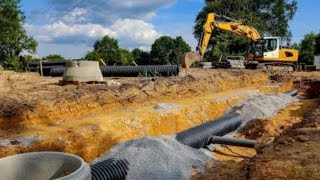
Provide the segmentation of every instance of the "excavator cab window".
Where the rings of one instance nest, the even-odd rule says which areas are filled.
[[[256,42],[255,42],[254,46],[253,50],[254,49],[255,58],[256,57],[263,57],[264,47],[264,41],[265,40],[261,39],[259,40]]]
[[[278,45],[277,39],[264,39],[264,52],[268,52],[275,51],[277,49]]]

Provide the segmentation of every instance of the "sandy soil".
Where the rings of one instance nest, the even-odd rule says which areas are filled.
[[[216,158],[220,160],[219,163],[210,165],[205,173],[199,173],[195,175],[193,179],[257,179],[320,179],[320,157],[318,152],[320,147],[320,121],[319,117],[320,113],[320,106],[319,99],[305,99],[299,102],[293,104],[289,107],[283,110],[276,116],[270,119],[263,121],[259,120],[251,124],[241,132],[240,138],[247,139],[254,139],[263,144],[256,149],[251,149],[228,146],[224,146],[217,149],[214,153]],[[305,96],[308,93],[300,93]]]
[[[173,77],[165,78],[159,77],[147,82],[143,82],[138,78],[108,78],[104,80],[113,80],[121,83],[121,86],[111,87],[104,84],[83,84],[79,86],[74,85],[58,86],[59,78],[41,77],[34,73],[0,72],[0,139],[14,140],[18,138],[31,137],[37,139],[45,139],[28,146],[22,146],[18,145],[0,148],[1,157],[23,152],[49,150],[65,151],[79,155],[89,162],[115,144],[146,135],[160,135],[171,134],[191,127],[222,115],[224,111],[254,91],[271,92],[284,92],[292,87],[291,80],[281,84],[279,79],[273,83],[269,78],[269,74],[260,71],[214,70],[193,69],[189,77]],[[160,102],[174,103],[178,105],[179,109],[167,112],[155,111],[153,107]]]
[[[51,150],[69,152],[79,155],[89,162],[94,159],[114,145],[131,139],[147,135],[153,136],[171,134],[194,126],[223,115],[224,111],[245,98],[252,92],[257,91],[269,93],[283,92],[293,87],[291,75],[273,75],[261,71],[213,70],[193,69],[190,76],[184,77],[155,78],[151,81],[143,82],[138,78],[105,78],[115,80],[123,85],[113,87],[102,84],[90,84],[58,86],[59,78],[41,77],[34,73],[0,72],[0,138],[13,141],[18,138],[31,137],[36,139],[32,144],[27,146],[18,144],[10,147],[0,147],[0,157],[25,152]],[[154,106],[160,102],[175,103],[179,108],[166,112],[161,112],[154,110]]]
[[[299,131],[307,126],[305,121],[309,121],[311,114],[314,120],[316,116],[315,112],[319,112],[319,106],[316,106],[317,101],[313,100],[307,100],[292,105],[286,109],[281,111],[278,115],[268,120],[255,122],[250,125],[245,129],[241,133],[240,139],[255,139],[263,145],[256,149],[252,149],[230,146],[223,146],[213,152],[215,158],[221,161],[218,163],[210,165],[204,174],[200,173],[194,176],[194,179],[235,179],[239,180],[248,179],[299,179],[309,177],[304,174],[300,176],[291,176],[295,170],[303,171],[300,166],[300,161],[307,161],[311,164],[313,160],[308,160],[308,153],[313,154],[318,151],[312,146],[318,146],[319,141],[317,140],[311,143],[311,148],[304,155],[305,146],[300,144],[304,141],[309,141],[311,134],[307,135],[302,132],[303,136],[299,136],[299,133],[292,134],[292,132]],[[313,167],[310,167],[311,171],[315,171],[320,167],[311,165]],[[318,179],[320,174],[313,176],[313,179]],[[310,131],[315,131],[318,129],[316,128]],[[302,138],[299,140],[295,140],[298,138]]]

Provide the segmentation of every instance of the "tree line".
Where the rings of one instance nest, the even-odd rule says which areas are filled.
[[[294,42],[293,47],[299,50],[299,62],[301,63],[305,63],[310,65],[313,64],[314,56],[319,55],[320,55],[320,32],[317,34],[313,32],[312,32],[305,35],[304,36],[300,43],[295,43]]]
[[[116,39],[106,35],[101,39],[96,41],[93,46],[94,50],[87,53],[84,59],[91,60],[102,60],[105,64],[110,65],[132,65],[134,62],[138,65],[154,65],[175,64],[179,64],[182,57],[184,53],[191,51],[191,47],[185,42],[181,36],[174,38],[167,36],[163,36],[155,40],[151,47],[151,51],[150,52],[142,50],[143,49],[136,48],[131,51],[119,47],[118,42]]]

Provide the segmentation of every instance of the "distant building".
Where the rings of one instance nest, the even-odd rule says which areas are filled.
[[[317,70],[320,70],[320,55],[318,55],[314,57],[314,65],[315,65]]]

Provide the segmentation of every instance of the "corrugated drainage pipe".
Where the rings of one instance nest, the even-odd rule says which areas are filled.
[[[242,140],[231,138],[215,136],[211,136],[208,142],[208,144],[219,144],[235,146],[246,147],[251,148],[255,148],[257,146],[258,142],[254,140]]]
[[[295,97],[293,96],[297,96],[298,92],[298,90],[297,89],[293,89],[291,90],[290,90],[284,93],[285,94]]]
[[[151,66],[112,66],[100,67],[102,73],[104,77],[114,76],[117,77],[117,76],[122,77],[133,77],[141,75],[156,76],[174,76],[178,75],[179,71],[179,67],[176,65],[153,65]]]
[[[237,129],[241,124],[240,114],[236,113],[232,113],[224,116],[212,121],[207,122],[198,126],[192,128],[178,133],[176,135],[176,139],[181,143],[197,149],[201,148],[206,145],[208,141],[211,136],[222,136],[227,134]]]
[[[92,180],[125,180],[126,178],[127,173],[129,169],[129,165],[128,161],[124,160],[119,160],[111,158],[91,165],[91,172]]]
[[[177,76],[179,73],[179,67],[176,65],[158,65],[156,66],[107,66],[105,67],[101,66],[100,69],[104,77],[136,77],[140,75],[151,76]],[[51,67],[49,75],[55,77],[62,76],[64,72],[65,67],[58,67],[56,68],[52,68]]]

